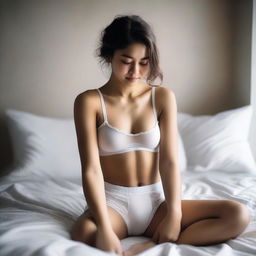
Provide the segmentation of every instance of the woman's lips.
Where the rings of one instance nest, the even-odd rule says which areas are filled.
[[[132,77],[126,77],[126,79],[130,81],[134,81],[140,78]]]

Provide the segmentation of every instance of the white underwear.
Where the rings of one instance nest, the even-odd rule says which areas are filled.
[[[128,235],[141,235],[145,232],[153,217],[156,211],[160,205],[165,199],[161,181],[150,185],[134,187],[128,187],[111,184],[107,182],[104,182],[105,186],[106,204],[118,212],[122,217],[127,225]]]

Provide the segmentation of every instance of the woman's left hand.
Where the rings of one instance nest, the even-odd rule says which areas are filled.
[[[160,222],[154,234],[152,239],[155,243],[174,242],[178,239],[180,233],[181,227],[181,217],[178,216],[174,214],[167,214],[164,219]]]

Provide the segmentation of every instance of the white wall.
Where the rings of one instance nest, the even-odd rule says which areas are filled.
[[[47,116],[72,118],[74,97],[79,93],[87,89],[100,87],[108,77],[102,73],[94,55],[100,31],[111,22],[116,14],[138,14],[151,24],[156,34],[160,53],[160,61],[164,74],[164,85],[173,89],[177,97],[178,111],[187,112],[193,114],[211,114],[228,109],[241,106],[240,97],[242,91],[248,92],[247,83],[245,91],[243,82],[237,85],[233,84],[234,64],[234,37],[236,22],[233,7],[237,3],[245,4],[249,1],[237,0],[163,0],[159,1],[153,0],[104,0],[1,0],[0,5],[0,116],[0,167],[10,161],[11,157],[10,139],[2,115],[3,110],[7,108],[13,108]],[[243,103],[250,102],[245,96]],[[238,90],[234,88],[244,88]]]
[[[233,31],[232,0],[216,0],[212,1],[198,0],[163,0],[159,1],[151,0],[133,0],[125,1],[109,0],[105,1],[99,0],[60,0],[22,0],[2,0],[0,4],[1,13],[0,18],[0,29],[1,33],[0,48],[1,55],[0,62],[0,111],[8,107],[33,112],[38,114],[62,117],[71,117],[74,98],[78,93],[87,89],[99,87],[108,79],[102,72],[94,55],[100,31],[113,20],[114,16],[118,14],[138,14],[151,24],[156,34],[160,53],[160,61],[164,74],[164,85],[172,88],[176,94],[179,110],[195,114],[212,113],[231,108],[236,105],[230,94],[232,87],[232,60],[233,56],[232,47]]]

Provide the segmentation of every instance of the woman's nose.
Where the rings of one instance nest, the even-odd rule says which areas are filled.
[[[137,64],[133,64],[132,66],[131,64],[130,70],[129,70],[131,74],[133,74],[138,75],[139,73],[139,65]]]

